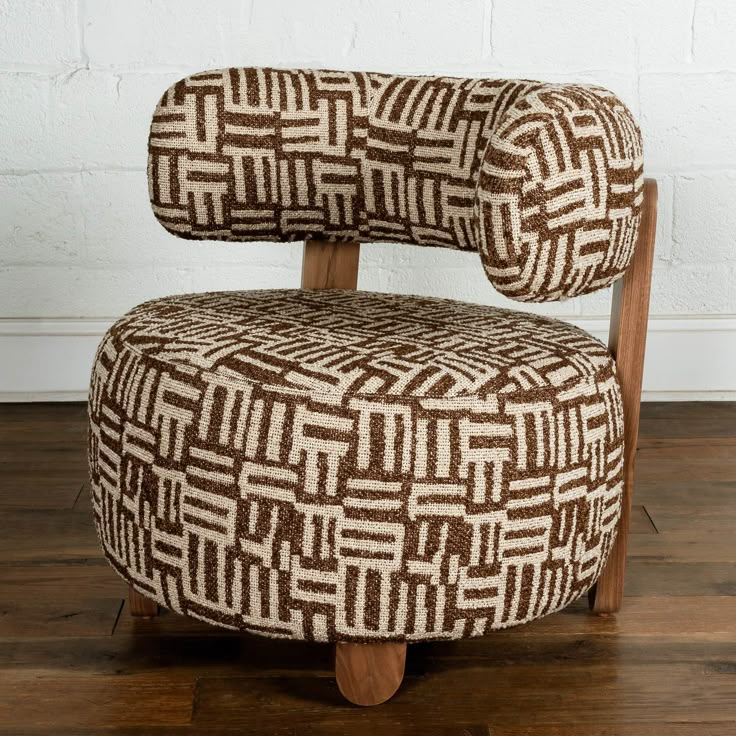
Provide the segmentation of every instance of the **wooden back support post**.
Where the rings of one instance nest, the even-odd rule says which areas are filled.
[[[618,378],[622,393],[624,420],[624,485],[621,517],[619,521],[617,536],[603,572],[589,594],[590,607],[597,614],[614,613],[622,607],[627,546],[632,502],[635,460],[638,437],[641,396],[657,215],[657,185],[655,180],[647,179],[644,184],[643,197],[643,209],[637,245],[632,261],[624,276],[614,286],[609,336],[609,349],[616,361]]]
[[[356,242],[332,242],[321,240],[312,239],[306,241],[304,245],[301,286],[308,289],[357,289],[357,284],[360,244]]]

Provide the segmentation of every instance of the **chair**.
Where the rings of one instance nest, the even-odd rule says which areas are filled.
[[[355,704],[372,705],[389,699],[402,683],[407,641],[474,637],[550,614],[587,592],[594,613],[614,613],[622,601],[656,218],[656,183],[643,178],[640,133],[629,111],[613,94],[597,87],[520,81],[246,68],[197,73],[168,89],[154,113],[149,144],[149,190],[154,213],[166,229],[181,238],[239,241],[305,241],[301,288],[178,295],[141,304],[115,323],[100,344],[91,379],[89,448],[92,498],[101,544],[112,566],[130,585],[129,609],[134,616],[155,616],[160,605],[220,626],[275,637],[331,642],[336,645],[336,677],[342,693]],[[614,286],[609,349],[577,327],[546,317],[443,299],[357,292],[359,242],[384,241],[477,251],[488,279],[501,293],[521,301],[552,301]]]

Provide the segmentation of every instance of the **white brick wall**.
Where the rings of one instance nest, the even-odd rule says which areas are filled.
[[[311,66],[596,82],[614,90],[635,110],[644,130],[647,173],[660,181],[660,217],[652,313],[663,317],[736,316],[736,2],[729,0],[459,0],[279,0],[0,0],[0,318],[113,318],[143,299],[179,291],[225,288],[280,287],[299,283],[299,245],[204,245],[171,239],[154,221],[148,206],[144,171],[149,116],[158,97],[174,79],[203,68],[231,65]],[[361,287],[429,294],[508,305],[485,280],[476,255],[378,245],[364,247]],[[549,313],[580,318],[603,315],[609,304],[609,293],[542,307]]]

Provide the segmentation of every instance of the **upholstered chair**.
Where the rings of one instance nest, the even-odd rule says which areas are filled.
[[[154,616],[159,605],[217,626],[268,636],[335,643],[337,684],[348,700],[365,705],[385,701],[400,687],[408,642],[481,636],[553,613],[587,592],[593,612],[614,613],[621,605],[638,423],[655,224],[656,185],[643,179],[641,138],[633,116],[616,96],[600,87],[493,79],[399,76],[358,72],[234,68],[192,75],[167,90],[154,113],[149,144],[149,187],[154,214],[171,234],[192,240],[305,241],[301,289],[250,290],[245,272],[242,291],[178,295],[143,303],[121,318],[107,333],[98,350],[91,379],[89,445],[92,498],[101,543],[112,566],[129,584],[132,615]],[[560,300],[614,286],[609,347],[571,324],[534,314],[435,298],[357,291],[359,244],[375,241],[475,251],[490,283],[505,296],[524,302]]]

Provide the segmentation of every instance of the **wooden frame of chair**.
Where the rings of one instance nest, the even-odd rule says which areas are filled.
[[[618,611],[622,604],[628,535],[633,491],[634,467],[639,425],[640,405],[657,214],[657,182],[648,178],[644,183],[642,215],[637,245],[632,261],[624,276],[614,286],[609,337],[609,349],[616,361],[618,379],[621,386],[624,412],[624,488],[617,536],[603,572],[588,595],[592,612],[604,615]],[[365,643],[339,642],[336,646],[335,666],[337,683],[342,694],[352,703],[360,705],[375,705],[386,701],[397,691],[403,678],[406,653],[406,642],[387,642]],[[301,286],[310,289],[357,289],[360,245],[356,242],[332,242],[314,239],[305,242]],[[158,612],[157,604],[147,599],[131,587],[129,601],[131,613],[136,616],[151,617]]]
[[[616,612],[621,608],[623,598],[626,557],[633,493],[634,469],[638,438],[641,397],[657,217],[657,182],[652,179],[645,179],[643,191],[643,207],[637,245],[630,265],[623,276],[614,284],[609,333],[609,349],[616,362],[618,380],[621,387],[624,416],[624,485],[621,516],[618,525],[618,533],[604,569],[597,582],[589,592],[589,602],[592,612],[604,615]]]
[[[136,618],[150,619],[159,614],[159,608],[157,602],[150,599],[140,593],[133,587],[129,586],[128,602],[131,615]]]

